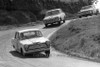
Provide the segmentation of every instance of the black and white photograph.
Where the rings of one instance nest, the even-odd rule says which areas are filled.
[[[0,0],[0,67],[100,67],[100,0]]]

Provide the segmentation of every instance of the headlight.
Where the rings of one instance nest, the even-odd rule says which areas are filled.
[[[27,51],[28,49],[28,45],[24,45],[25,50]]]
[[[50,41],[46,41],[46,44],[50,44]]]
[[[50,47],[50,43],[51,45],[50,41],[47,41],[45,42],[48,47]]]

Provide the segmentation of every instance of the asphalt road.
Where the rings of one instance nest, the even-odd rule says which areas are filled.
[[[51,53],[49,58],[46,58],[44,54],[39,54],[35,56],[29,56],[25,57],[15,51],[14,50],[11,45],[11,39],[14,35],[14,32],[18,30],[30,28],[39,28],[42,32],[45,37],[50,37],[51,34],[57,30],[60,26],[56,27],[44,28],[44,25],[38,25],[40,26],[27,27],[23,28],[19,28],[5,31],[0,31],[0,67],[100,67],[100,63],[93,62],[82,59],[71,57],[57,51],[52,48],[51,49]],[[69,22],[71,21],[66,21],[66,23],[62,25],[65,25]]]

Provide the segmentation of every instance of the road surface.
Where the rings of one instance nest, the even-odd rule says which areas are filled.
[[[48,37],[60,27],[60,26],[58,27],[44,28],[44,25],[38,25],[40,26],[27,27],[23,28],[19,28],[5,31],[0,31],[0,67],[100,67],[100,63],[93,62],[77,58],[71,57],[68,56],[57,51],[52,48],[51,49],[51,53],[49,58],[47,58],[42,54],[40,54],[36,56],[30,56],[24,57],[20,54],[15,51],[14,50],[11,45],[11,39],[14,35],[14,33],[15,31],[27,28],[39,28],[43,33],[45,37]],[[66,23],[62,25],[64,25],[68,23],[69,22],[71,21],[67,21],[66,22]]]

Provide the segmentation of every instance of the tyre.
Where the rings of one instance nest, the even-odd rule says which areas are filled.
[[[48,27],[48,24],[45,24],[45,27]]]
[[[65,20],[63,20],[63,23],[65,23]]]
[[[58,25],[61,25],[61,21],[58,21]]]
[[[87,15],[87,14],[83,16],[85,17],[89,16]],[[89,15],[91,15],[90,13]]]
[[[21,53],[23,56],[27,56],[26,55],[21,48]]]
[[[82,16],[79,16],[79,18],[82,18]]]
[[[99,14],[99,13],[98,9],[95,14],[95,15]]]
[[[49,57],[50,55],[50,50],[46,51],[45,50],[46,57]]]
[[[13,46],[12,44],[13,48],[15,48],[14,44]]]

